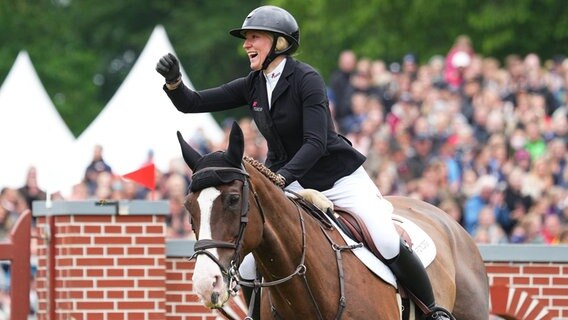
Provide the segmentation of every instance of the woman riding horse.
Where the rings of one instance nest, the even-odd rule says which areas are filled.
[[[378,270],[388,271],[384,265],[367,266],[357,258],[370,252],[358,242],[349,242],[317,211],[304,210],[300,202],[294,201],[278,186],[281,181],[276,174],[256,160],[244,156],[244,138],[239,126],[235,122],[230,134],[227,151],[216,151],[203,156],[189,145],[178,131],[178,136],[184,159],[193,172],[192,181],[185,205],[190,215],[197,240],[192,258],[195,262],[192,279],[192,289],[209,309],[223,309],[230,296],[238,291],[237,284],[257,290],[262,288],[262,319],[367,319],[384,320],[401,319],[401,312],[419,317],[426,306],[419,304],[400,303],[393,277]],[[413,247],[420,252],[434,286],[436,297],[440,304],[451,308],[457,319],[487,320],[489,311],[489,291],[484,262],[474,241],[460,225],[445,212],[425,202],[413,198],[387,196],[394,207],[394,220],[403,221]],[[254,255],[261,279],[247,282],[239,271],[239,267],[248,252]],[[418,236],[411,223],[415,223],[428,237]],[[412,312],[414,306],[421,310]]]
[[[415,296],[426,305],[428,310],[425,319],[454,319],[446,309],[436,305],[431,283],[423,265],[411,249],[402,242],[391,219],[392,206],[381,194],[362,166],[366,158],[352,147],[351,143],[337,133],[331,115],[325,84],[320,74],[312,67],[291,57],[300,45],[300,34],[298,25],[294,17],[284,9],[273,6],[262,6],[252,11],[245,19],[241,27],[230,31],[231,35],[244,39],[243,48],[247,54],[252,71],[248,75],[215,88],[197,91],[191,90],[182,82],[178,60],[172,53],[162,56],[155,69],[167,80],[163,89],[179,111],[185,113],[195,113],[225,110],[246,105],[260,131],[269,144],[266,166],[279,175],[283,188],[295,191],[308,188],[320,191],[336,205],[352,212],[360,217],[370,231],[374,244],[400,282]],[[256,275],[254,261],[250,255],[241,266],[242,274]]]

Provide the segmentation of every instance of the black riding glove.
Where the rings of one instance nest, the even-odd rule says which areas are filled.
[[[158,62],[156,66],[156,71],[162,75],[165,79],[167,84],[171,84],[176,82],[180,79],[181,75],[180,71],[179,62],[173,54],[169,53],[163,56]]]

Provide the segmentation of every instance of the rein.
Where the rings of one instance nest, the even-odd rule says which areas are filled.
[[[236,295],[239,289],[239,285],[254,288],[255,294],[257,289],[276,286],[291,280],[296,276],[301,277],[305,287],[311,299],[312,304],[316,310],[318,319],[325,320],[316,301],[315,297],[309,285],[306,274],[307,270],[305,263],[307,245],[306,241],[307,237],[304,217],[297,202],[294,202],[298,212],[301,227],[302,239],[302,252],[300,261],[294,272],[282,278],[271,281],[256,280],[250,281],[242,279],[238,269],[240,264],[239,259],[243,243],[244,234],[248,221],[248,213],[249,211],[248,200],[251,191],[254,196],[256,205],[261,215],[263,225],[265,222],[265,215],[258,196],[249,180],[249,175],[243,165],[241,169],[235,168],[213,167],[205,168],[194,174],[195,175],[205,172],[225,172],[236,173],[242,175],[243,186],[242,190],[243,200],[240,216],[240,223],[239,232],[235,243],[231,242],[208,239],[203,239],[197,240],[194,246],[194,253],[188,260],[196,259],[200,255],[205,255],[218,265],[223,275],[227,276],[229,280],[228,288],[232,295]],[[325,230],[321,228],[328,241],[332,244],[332,248],[336,254],[336,258],[338,267],[338,273],[340,284],[340,295],[339,304],[335,319],[340,319],[346,306],[344,276],[341,252],[345,250],[350,250],[360,247],[359,245],[351,246],[340,246],[333,242]],[[228,269],[212,253],[206,250],[213,248],[222,248],[235,250]],[[254,297],[251,301],[246,319],[251,319],[254,301]],[[223,308],[216,308],[226,317],[231,318]],[[272,306],[273,315],[276,319],[278,315],[276,309]]]

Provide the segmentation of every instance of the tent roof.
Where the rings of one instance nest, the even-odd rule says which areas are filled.
[[[177,129],[187,138],[200,134],[216,143],[223,140],[223,131],[209,113],[193,114],[184,114],[177,111],[163,90],[163,78],[154,69],[160,57],[174,50],[163,27],[158,24],[153,31],[146,45],[132,69],[113,97],[97,117],[79,137],[76,144],[76,161],[83,173],[92,158],[94,145],[100,144],[103,148],[103,158],[112,168],[114,173],[122,175],[137,169],[147,160],[149,151],[153,152],[154,163],[158,169],[167,170],[171,160],[181,156],[179,145],[176,136]],[[192,87],[191,82],[182,67],[181,73],[185,84]]]
[[[64,171],[64,154],[68,153],[75,139],[53,104],[40,81],[27,52],[22,50],[18,56],[0,90],[0,137],[2,137],[2,159],[0,169],[0,187],[6,186],[16,188],[24,185],[27,172],[30,166],[36,166],[39,186],[45,189],[58,190],[65,181],[60,176]]]

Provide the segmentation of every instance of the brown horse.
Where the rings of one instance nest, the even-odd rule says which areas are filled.
[[[397,289],[369,271],[352,252],[336,229],[326,228],[289,198],[277,184],[276,176],[261,164],[247,158],[243,161],[244,139],[240,128],[235,122],[230,135],[229,147],[226,152],[219,151],[202,156],[185,142],[178,131],[178,136],[185,161],[193,171],[191,190],[185,202],[198,240],[195,245],[196,264],[193,277],[193,289],[209,308],[221,308],[238,289],[240,277],[238,267],[245,255],[252,252],[263,280],[253,283],[240,281],[242,285],[262,287],[261,312],[262,319],[399,319],[401,314],[397,294]],[[489,313],[489,290],[484,264],[476,245],[462,227],[440,209],[421,201],[405,197],[389,197],[397,214],[414,221],[435,241],[438,255],[427,270],[432,281],[437,303],[453,312],[456,319],[487,320]]]

